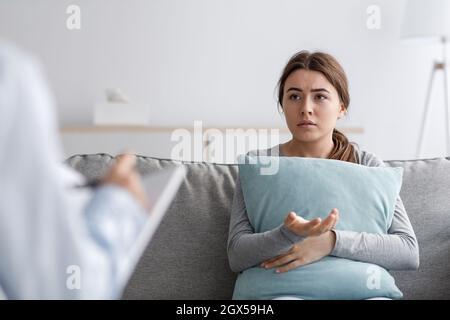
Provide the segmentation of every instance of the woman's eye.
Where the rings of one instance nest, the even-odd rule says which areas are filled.
[[[300,98],[301,97],[295,94],[293,94],[289,96],[290,100],[299,100]]]
[[[320,100],[324,100],[328,98],[327,97],[323,95],[318,95],[317,94],[316,99]]]

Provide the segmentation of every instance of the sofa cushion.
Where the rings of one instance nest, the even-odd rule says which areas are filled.
[[[143,256],[124,294],[124,299],[231,299],[236,276],[229,268],[226,247],[229,223],[229,217],[237,172],[237,166],[188,162],[184,162],[187,170],[187,176],[165,217]],[[392,272],[401,291],[406,299],[448,299],[450,295],[450,268],[448,264],[450,258],[450,157],[421,160],[385,161],[387,165],[404,167],[403,184],[400,194],[417,236],[420,248],[421,264],[418,271],[402,271]],[[95,155],[76,155],[68,159],[67,163],[90,179],[95,179],[102,176],[113,158],[105,153]],[[175,161],[139,156],[138,161],[139,171],[144,174],[156,171],[163,167],[180,163]]]

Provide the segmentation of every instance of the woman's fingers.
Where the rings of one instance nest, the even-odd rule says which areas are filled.
[[[338,212],[336,208],[334,208],[323,222],[323,230],[324,232],[330,230],[337,222],[338,216]]]
[[[290,212],[289,212],[284,222],[287,226],[295,226],[306,225],[310,222],[313,222],[308,220],[307,220],[296,214],[296,213],[292,211]]]
[[[318,218],[312,219],[314,220],[309,221],[308,226],[308,227],[313,228],[321,224],[322,220],[319,216]]]
[[[292,212],[289,212],[284,221],[284,224],[289,227],[289,226],[293,224],[296,218],[296,213],[291,211]]]
[[[260,265],[261,267],[265,267],[268,263],[269,264],[286,255],[287,254],[283,254],[276,256],[261,263]]]
[[[305,236],[309,236],[310,232],[315,228],[320,225],[322,221],[321,218],[316,218],[310,221],[305,220],[305,221],[301,226],[300,224],[296,227],[300,230],[301,228],[302,234],[299,235]]]
[[[290,254],[286,255],[285,255],[269,263],[264,264],[264,268],[268,269],[284,265],[290,262],[295,259],[294,255]]]
[[[278,273],[281,273],[286,272],[299,267],[303,265],[307,264],[307,262],[300,258],[295,260],[294,260],[287,264],[279,268],[274,272]]]
[[[321,218],[316,218],[310,221],[307,220],[299,216],[294,212],[290,212],[285,219],[284,224],[292,231],[297,234],[301,236],[316,236],[324,233],[334,228],[338,221],[339,217],[339,212],[337,208],[333,208],[325,220],[322,221]]]
[[[323,222],[312,230],[311,231],[310,235],[313,236],[317,236],[322,234],[330,230],[337,224],[339,217],[339,213],[338,209],[334,208]]]
[[[339,212],[337,208],[335,208],[335,213],[336,215],[335,220],[332,226],[331,226],[330,230],[334,228],[338,222],[339,220]]]
[[[320,225],[322,219],[318,218],[309,221],[299,216],[294,212],[289,212],[284,221],[285,226],[293,232],[301,236],[309,236],[310,230],[314,229],[316,226]]]

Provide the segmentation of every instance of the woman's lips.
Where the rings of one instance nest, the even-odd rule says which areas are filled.
[[[298,127],[305,128],[315,127],[317,125],[313,124],[297,124]]]

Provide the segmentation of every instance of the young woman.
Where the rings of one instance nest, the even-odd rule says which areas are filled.
[[[236,186],[231,215],[228,244],[228,254],[230,266],[233,271],[238,272],[258,265],[265,268],[276,268],[276,272],[285,272],[319,260],[328,255],[376,264],[390,270],[418,269],[419,257],[418,243],[401,199],[397,197],[392,225],[386,235],[347,231],[341,231],[333,229],[339,218],[339,212],[334,208],[323,222],[319,218],[308,221],[298,216],[293,212],[287,213],[283,224],[273,230],[256,234],[248,218],[239,179]],[[285,116],[287,125],[292,135],[292,140],[268,150],[258,150],[255,154],[303,157],[326,158],[356,163],[367,166],[384,166],[383,161],[373,154],[362,150],[355,144],[349,142],[345,135],[335,129],[337,120],[346,114],[350,101],[347,79],[344,70],[331,55],[320,52],[301,51],[293,56],[286,65],[279,80],[278,102]]]

